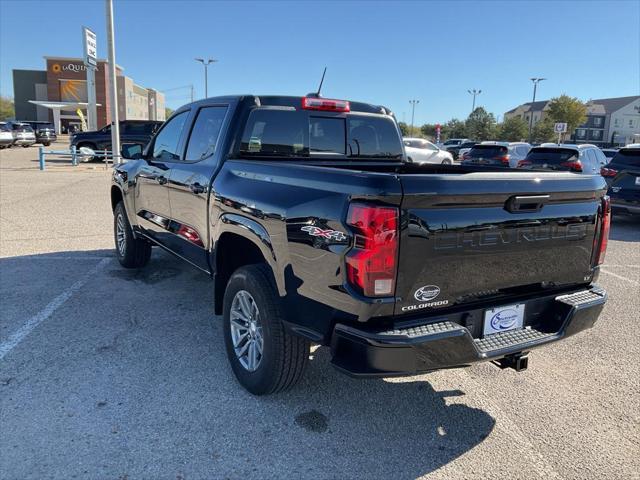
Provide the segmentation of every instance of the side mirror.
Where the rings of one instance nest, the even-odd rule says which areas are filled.
[[[121,154],[123,158],[133,160],[142,159],[142,146],[138,144],[123,144],[121,148]]]

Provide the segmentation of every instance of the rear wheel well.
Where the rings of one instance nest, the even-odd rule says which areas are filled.
[[[239,268],[246,265],[266,263],[261,251],[253,242],[242,236],[232,233],[224,233],[217,242],[215,249],[215,314],[222,314],[223,300],[226,286],[233,272]]]
[[[119,202],[123,200],[123,196],[121,190],[116,186],[112,186],[111,189],[111,201],[112,211],[114,211],[116,206]]]

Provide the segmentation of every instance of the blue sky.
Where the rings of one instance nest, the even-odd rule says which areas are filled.
[[[367,101],[389,106],[400,119],[411,120],[410,98],[421,100],[416,109],[416,124],[467,117],[472,101],[467,89],[483,89],[477,103],[500,116],[507,110],[532,98],[531,76],[548,77],[540,86],[538,99],[546,99],[564,93],[584,99],[640,94],[640,1],[432,2],[279,2],[115,1],[117,61],[138,84],[163,90],[194,83],[197,98],[204,94],[202,67],[192,58],[207,55],[220,60],[209,69],[209,94],[266,93],[301,95],[315,89],[324,66],[329,67],[322,94],[328,97]],[[0,94],[13,95],[11,69],[43,69],[43,55],[81,56],[81,25],[87,25],[97,31],[99,57],[106,57],[105,9],[103,1],[0,1]],[[188,89],[167,92],[167,106],[176,107],[188,101]]]

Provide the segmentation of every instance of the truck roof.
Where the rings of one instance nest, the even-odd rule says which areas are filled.
[[[248,94],[240,94],[238,95],[231,95],[211,97],[190,103],[183,106],[175,111],[178,111],[189,106],[198,106],[219,103],[225,103],[234,101],[241,102],[247,102],[255,104],[255,106],[278,106],[300,108],[303,98],[320,98],[330,100],[330,98],[318,97],[313,94],[305,96],[260,95]],[[384,106],[344,99],[339,99],[349,101],[350,105],[350,111],[354,112],[371,113],[393,115],[392,111]]]

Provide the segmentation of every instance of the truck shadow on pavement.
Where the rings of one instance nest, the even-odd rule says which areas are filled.
[[[222,319],[213,314],[212,283],[206,276],[164,252],[155,249],[151,262],[144,270],[122,270],[109,250],[53,253],[0,259],[3,276],[11,275],[11,280],[1,284],[9,330],[18,329],[22,303],[39,302],[30,315],[45,307],[49,300],[33,294],[41,278],[61,291],[102,258],[111,257],[107,264],[0,362],[0,405],[4,411],[23,412],[6,418],[2,444],[14,446],[7,455],[8,477],[23,478],[82,476],[88,478],[304,478],[415,478],[441,468],[474,448],[490,435],[497,421],[484,410],[468,405],[474,401],[458,389],[436,391],[426,376],[398,379],[355,380],[331,368],[329,348],[314,348],[304,379],[291,391],[267,397],[253,397],[238,385],[227,362],[222,336]]]

